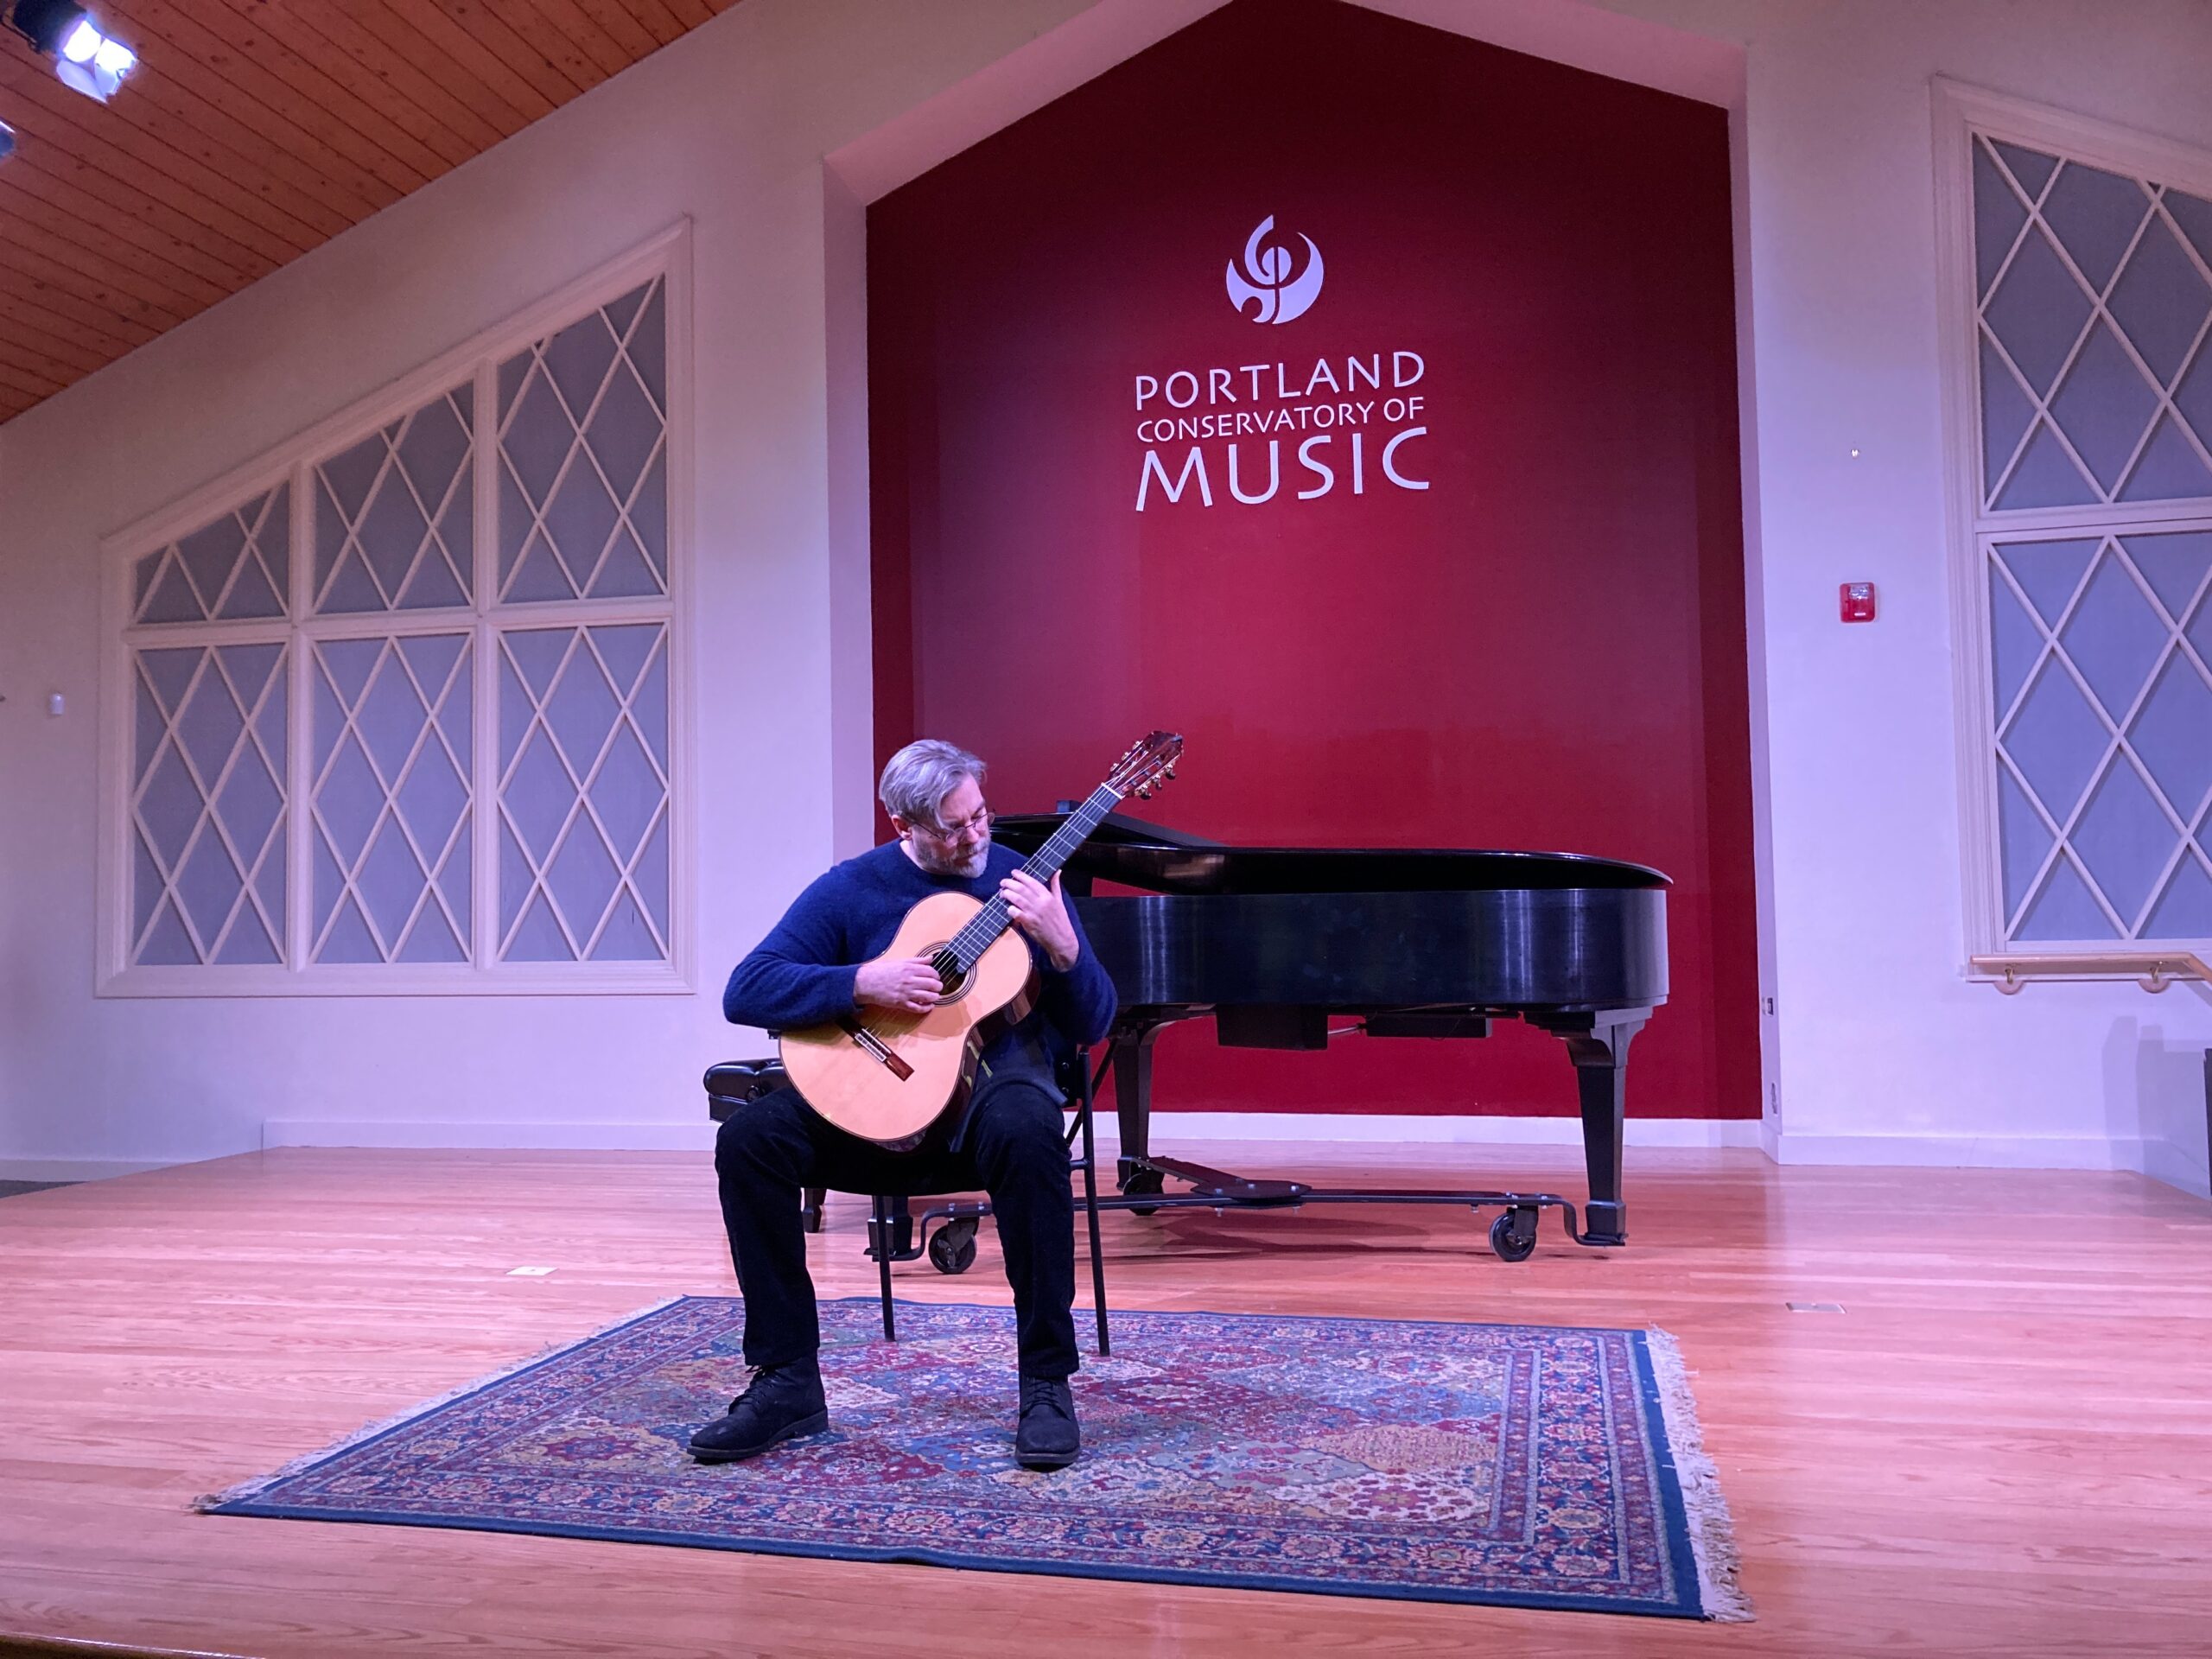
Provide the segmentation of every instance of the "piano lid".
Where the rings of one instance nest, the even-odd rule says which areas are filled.
[[[1273,848],[1229,846],[1116,812],[1109,814],[1065,867],[1072,874],[1164,893],[1414,893],[1495,890],[1627,889],[1666,887],[1670,878],[1648,867],[1585,855],[1506,850]],[[1066,811],[1001,817],[993,822],[994,837],[1024,855],[1035,851],[1065,821]]]

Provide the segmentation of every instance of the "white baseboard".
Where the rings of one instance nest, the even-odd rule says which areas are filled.
[[[1162,1150],[1191,1141],[1375,1143],[1581,1146],[1580,1120],[1567,1118],[1200,1112],[1159,1114],[1153,1120],[1153,1141]],[[270,1120],[264,1124],[263,1147],[470,1149],[700,1150],[712,1144],[714,1125],[702,1117],[695,1123]],[[1630,1120],[1624,1128],[1628,1145],[1657,1147],[1758,1147],[1761,1126],[1754,1120]],[[1110,1112],[1101,1112],[1096,1122],[1102,1145],[1118,1146],[1117,1125]]]
[[[0,1158],[0,1180],[44,1182],[77,1182],[96,1180],[172,1166],[187,1160],[134,1160]]]
[[[2145,1168],[2145,1142],[2139,1138],[2096,1136],[1841,1135],[1793,1133],[1785,1129],[1776,1136],[1770,1154],[1781,1164],[1918,1167],[2038,1169],[2139,1172]]]
[[[461,1150],[569,1150],[705,1152],[712,1147],[715,1126],[702,1113],[697,1122],[667,1122],[371,1121],[270,1120],[263,1124],[263,1148],[296,1147]]]

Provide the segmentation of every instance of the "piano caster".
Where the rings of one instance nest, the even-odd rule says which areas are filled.
[[[976,1236],[977,1223],[975,1218],[959,1217],[947,1221],[928,1239],[927,1252],[931,1263],[941,1274],[951,1275],[965,1273],[974,1263],[977,1252]]]
[[[1124,1160],[1124,1166],[1120,1174],[1118,1185],[1125,1195],[1137,1196],[1163,1194],[1165,1173],[1156,1169],[1128,1166],[1128,1160]],[[1158,1213],[1157,1206],[1131,1205],[1131,1212],[1142,1217]]]
[[[1534,1254],[1541,1210],[1535,1206],[1522,1205],[1508,1210],[1494,1220],[1490,1230],[1490,1243],[1495,1253],[1503,1261],[1513,1263],[1528,1260]]]

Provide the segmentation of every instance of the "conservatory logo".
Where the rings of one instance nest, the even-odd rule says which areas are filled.
[[[1306,312],[1319,296],[1324,279],[1324,260],[1315,243],[1301,233],[1297,234],[1306,255],[1301,265],[1295,261],[1291,245],[1274,236],[1274,217],[1269,214],[1251,232],[1239,260],[1232,260],[1226,268],[1226,292],[1240,315],[1261,324],[1286,324]]]

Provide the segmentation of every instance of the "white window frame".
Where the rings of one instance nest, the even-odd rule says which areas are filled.
[[[1990,544],[2005,541],[2212,529],[2212,497],[1985,512],[1981,506],[1972,140],[1977,134],[2212,198],[2212,155],[2151,135],[1939,78],[1934,79],[1938,325],[1960,801],[1967,978],[2006,984],[2005,957],[2109,958],[2123,953],[2187,950],[2212,955],[2212,940],[2006,940],[1992,685],[1993,650],[1986,573]],[[2143,970],[2123,964],[2085,967],[2080,978],[2133,979]]]
[[[693,482],[690,224],[687,219],[361,401],[103,541],[97,995],[107,996],[695,994],[695,754],[691,583]],[[521,628],[645,621],[667,622],[670,781],[669,959],[652,962],[498,962],[498,635]],[[471,963],[308,963],[309,893],[309,641],[362,636],[372,629],[380,635],[467,632],[472,640]],[[284,964],[130,964],[133,652],[163,645],[210,645],[257,641],[288,645]],[[658,276],[666,281],[667,588],[663,596],[504,603],[496,598],[499,363]],[[312,615],[314,467],[465,381],[474,381],[474,582],[469,604],[438,609]],[[136,562],[287,480],[292,485],[289,616],[268,620],[134,626],[132,579]]]

